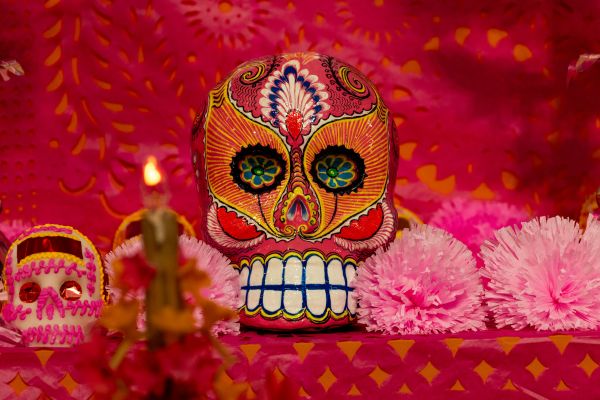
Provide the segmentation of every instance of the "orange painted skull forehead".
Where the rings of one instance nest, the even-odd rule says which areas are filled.
[[[390,172],[395,166],[392,145],[393,128],[388,119],[388,111],[372,84],[357,70],[331,57],[310,53],[283,55],[252,61],[240,66],[210,94],[206,111],[195,127],[196,154],[195,159],[198,179],[206,184],[211,199],[220,211],[213,216],[213,225],[218,224],[219,232],[237,239],[241,227],[228,224],[232,218],[223,218],[225,212],[234,214],[257,229],[253,232],[244,231],[244,239],[254,239],[262,234],[280,240],[290,240],[297,236],[310,241],[318,241],[338,234],[353,221],[377,207],[379,215],[387,193]]]

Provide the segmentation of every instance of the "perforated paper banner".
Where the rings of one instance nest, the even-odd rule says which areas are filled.
[[[399,125],[401,158],[396,192],[406,206],[427,218],[443,197],[464,193],[476,198],[509,201],[535,214],[565,214],[576,216],[582,200],[600,184],[600,111],[596,100],[600,81],[597,65],[579,76],[566,88],[567,66],[581,54],[598,52],[600,6],[595,2],[576,0],[531,3],[501,0],[492,2],[302,1],[220,1],[92,0],[85,2],[58,0],[27,2],[4,0],[0,7],[0,60],[18,60],[26,74],[0,83],[0,197],[5,205],[4,218],[75,225],[104,249],[108,248],[120,219],[142,206],[139,193],[140,165],[148,153],[156,154],[170,175],[174,207],[194,221],[197,204],[189,150],[189,135],[194,113],[199,109],[208,90],[240,62],[270,53],[311,50],[332,54],[360,68],[379,86]]]
[[[600,332],[576,333],[563,332],[552,334],[517,332],[505,330],[453,335],[407,336],[385,336],[360,332],[348,332],[334,334],[279,335],[248,332],[223,339],[237,359],[223,378],[231,388],[243,393],[249,398],[256,398],[268,374],[273,374],[277,380],[285,377],[297,385],[299,398],[324,399],[426,399],[544,399],[600,398]],[[24,348],[0,349],[0,399],[14,398],[16,392],[21,399],[37,399],[42,394],[54,398],[88,399],[92,391],[81,382],[73,363],[76,356],[74,349],[37,350]]]

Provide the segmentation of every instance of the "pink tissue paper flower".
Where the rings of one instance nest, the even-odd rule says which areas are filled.
[[[15,241],[21,234],[27,230],[32,227],[32,224],[25,222],[21,220],[9,220],[5,221],[0,221],[0,232],[4,233],[4,234],[11,243]]]
[[[179,238],[179,245],[181,256],[185,259],[195,259],[197,268],[202,269],[209,274],[211,281],[211,287],[203,289],[202,295],[223,306],[236,310],[240,307],[240,291],[239,276],[231,266],[229,261],[224,255],[214,248],[203,242],[182,234]],[[106,255],[105,262],[110,282],[114,277],[114,272],[112,268],[112,262],[116,259],[132,257],[142,253],[142,244],[140,236],[128,240],[111,252]],[[218,321],[213,327],[213,334],[239,334],[239,321],[230,320],[228,321]],[[117,301],[122,295],[117,288],[109,286],[111,296]],[[130,296],[143,300],[144,290],[129,291]],[[139,313],[138,326],[141,330],[145,325],[144,313]],[[202,322],[201,309],[197,308],[195,316],[199,327]]]
[[[455,198],[442,203],[440,207],[432,216],[428,224],[445,230],[467,245],[476,256],[479,252],[480,247],[484,242],[492,237],[495,230],[522,222],[529,219],[525,211],[514,206],[501,202],[483,201],[461,198]]]
[[[33,226],[20,220],[8,220],[6,221],[0,221],[0,267],[3,265],[10,245],[25,231]],[[0,302],[8,301],[8,294],[5,290],[4,285],[0,280]],[[2,209],[2,205],[0,201],[0,212]]]
[[[515,329],[521,329],[530,326],[538,330],[593,329],[600,327],[600,222],[592,217],[588,221],[588,227],[583,234],[575,221],[561,217],[547,218],[543,217],[523,224],[519,227],[509,227],[497,230],[494,239],[484,244],[481,253],[485,266],[480,272],[489,282],[485,297],[499,327],[509,326]]]
[[[420,225],[404,231],[402,237],[394,241],[386,252],[381,248],[359,268],[353,295],[359,303],[358,312],[359,322],[365,324],[368,331],[380,331],[390,334],[424,334],[484,329],[485,312],[481,304],[483,292],[473,255],[465,245],[443,230],[426,225]]]

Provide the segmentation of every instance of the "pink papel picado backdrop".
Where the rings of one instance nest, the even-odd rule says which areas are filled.
[[[503,1],[484,2],[304,1],[98,0],[94,1],[52,0],[34,2],[0,1],[0,60],[18,60],[26,74],[0,83],[0,196],[5,220],[72,225],[90,237],[102,251],[109,249],[115,229],[126,215],[140,208],[140,166],[148,155],[155,154],[168,174],[173,197],[171,205],[196,223],[198,202],[190,156],[190,132],[193,119],[211,88],[241,62],[269,54],[309,50],[329,54],[358,67],[379,87],[399,129],[400,159],[395,192],[400,203],[426,218],[448,197],[461,196],[510,202],[531,215],[560,214],[576,217],[583,199],[600,184],[600,106],[597,102],[600,78],[597,66],[566,86],[567,65],[583,53],[600,53],[600,3],[577,0],[537,2]]]

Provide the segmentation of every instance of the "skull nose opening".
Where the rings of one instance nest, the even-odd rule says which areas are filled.
[[[52,320],[54,317],[55,310],[61,316],[59,317],[64,317],[64,307],[61,301],[57,292],[52,287],[47,287],[42,290],[38,299],[36,314],[37,318],[41,320],[45,318]]]
[[[297,187],[286,194],[285,198],[279,205],[277,213],[278,217],[276,222],[276,226],[278,230],[287,236],[293,236],[299,233],[310,233],[316,230],[318,226],[317,214],[315,210],[316,206],[310,194],[306,194],[302,187]]]
[[[296,197],[292,202],[287,212],[287,220],[293,225],[303,224],[309,221],[309,210],[306,201],[303,197]]]

